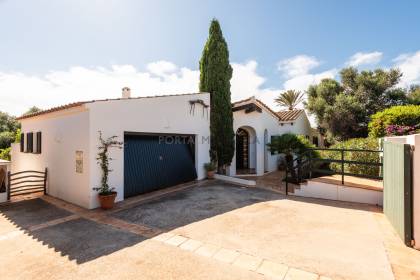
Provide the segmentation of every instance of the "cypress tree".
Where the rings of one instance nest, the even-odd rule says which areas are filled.
[[[209,92],[211,97],[210,132],[211,147],[210,148],[210,156],[213,161],[217,162],[220,171],[224,171],[225,167],[231,163],[234,153],[234,142],[233,117],[231,101],[230,82],[232,75],[232,68],[229,62],[229,53],[227,44],[224,38],[218,21],[213,19],[210,26],[209,32],[209,36],[205,45],[200,62],[200,83],[199,88],[200,92]]]

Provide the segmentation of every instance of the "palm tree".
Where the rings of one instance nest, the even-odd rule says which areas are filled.
[[[304,94],[299,91],[293,90],[287,90],[279,95],[275,100],[276,103],[280,106],[284,107],[288,107],[289,110],[293,110],[303,99],[303,95]]]

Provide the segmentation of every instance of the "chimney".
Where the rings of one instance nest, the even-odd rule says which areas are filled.
[[[122,98],[125,99],[131,98],[131,91],[129,87],[125,87],[123,88],[122,89]]]

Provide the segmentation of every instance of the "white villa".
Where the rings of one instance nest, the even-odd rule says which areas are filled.
[[[89,209],[98,207],[97,193],[92,188],[100,185],[101,171],[96,161],[99,131],[103,133],[103,137],[117,136],[119,141],[124,141],[123,148],[110,150],[112,172],[110,172],[109,183],[118,192],[117,201],[136,195],[141,194],[197,179],[205,179],[204,163],[209,162],[209,140],[210,94],[203,93],[131,98],[130,88],[124,88],[122,98],[73,103],[20,117],[22,132],[21,143],[12,145],[12,172],[27,170],[43,170],[48,167],[48,194]],[[266,145],[273,136],[289,132],[304,135],[316,144],[318,140],[316,131],[311,128],[308,118],[304,110],[299,110],[275,112],[256,98],[250,98],[233,103],[234,119],[234,128],[236,132],[236,152],[229,170],[229,175],[252,174],[260,175],[276,170],[279,156],[268,151]]]

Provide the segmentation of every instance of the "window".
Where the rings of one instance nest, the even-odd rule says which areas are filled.
[[[36,148],[35,153],[40,154],[42,150],[42,134],[41,132],[37,132],[36,135]]]
[[[32,153],[33,151],[33,132],[29,132],[31,133],[27,133],[26,150],[27,153]]]
[[[20,152],[24,152],[25,150],[24,142],[25,134],[23,133],[21,133],[20,138]]]

